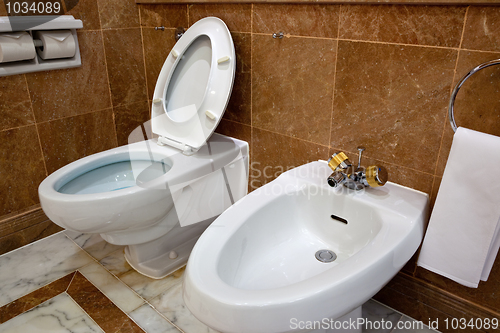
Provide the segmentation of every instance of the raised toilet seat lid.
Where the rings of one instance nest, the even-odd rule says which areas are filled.
[[[198,151],[205,143],[212,134],[219,123],[227,106],[231,93],[235,74],[236,58],[232,37],[227,27],[223,21],[215,17],[208,17],[198,21],[189,28],[173,47],[164,64],[158,78],[153,97],[152,110],[152,131],[159,136],[158,143],[172,146],[181,150],[188,155]]]

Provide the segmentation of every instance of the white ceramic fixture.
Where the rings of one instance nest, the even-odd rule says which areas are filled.
[[[184,300],[191,312],[202,322],[220,332],[247,333],[296,332],[297,324],[328,319],[349,319],[360,315],[360,306],[378,292],[403,266],[414,254],[422,240],[428,207],[427,194],[389,182],[383,187],[356,192],[345,188],[338,190],[332,188],[325,182],[331,170],[324,160],[301,166],[284,173],[272,182],[251,193],[220,215],[199,239],[193,250],[187,266],[184,284]],[[319,261],[315,255],[319,250],[330,250],[338,257],[330,262]],[[330,252],[320,252],[318,258],[331,259]]]
[[[166,60],[159,76],[154,95],[151,121],[137,128],[129,137],[129,144],[80,159],[52,173],[39,185],[39,195],[42,209],[53,222],[69,230],[87,233],[98,233],[108,242],[119,245],[126,245],[125,256],[130,265],[143,274],[156,278],[161,278],[183,265],[199,236],[218,215],[247,193],[248,169],[248,146],[246,142],[213,133],[225,110],[231,92],[235,69],[235,54],[232,38],[225,24],[219,18],[209,17],[196,22],[179,40]],[[152,139],[151,128],[156,137]]]

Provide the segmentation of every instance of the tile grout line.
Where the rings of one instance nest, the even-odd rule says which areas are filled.
[[[62,292],[65,293],[71,300],[74,304],[80,308],[83,313],[87,315],[87,317],[91,319],[94,324],[98,327],[105,333],[114,333],[112,332],[106,332],[92,317],[88,312],[83,309],[77,301],[66,291]],[[76,276],[76,272],[75,270],[75,274]]]
[[[251,138],[252,138],[253,116],[253,70],[254,66],[253,65],[253,48],[254,40],[253,31],[254,9],[254,5],[252,2],[251,7],[251,16],[250,47],[250,120],[251,134]]]
[[[80,272],[89,282],[93,284],[96,289],[97,289],[105,296],[126,315],[138,325],[133,318],[131,318],[129,314],[134,311],[146,304],[150,305],[155,311],[161,315],[161,313],[157,311],[155,307],[147,300],[139,294],[132,288],[128,285],[119,277],[106,268],[103,264],[101,264],[99,260],[90,255],[86,250],[82,248],[72,239],[67,235],[65,236],[69,238],[81,249],[85,252],[99,265],[109,273],[113,277],[116,279],[128,289],[130,290],[137,296],[144,301],[142,304],[128,313],[126,312],[108,297],[106,295],[102,290],[91,281],[81,272]],[[105,256],[107,257],[114,253],[119,252],[123,253],[123,249],[119,249],[111,252]],[[180,329],[167,318],[163,316],[163,317],[176,328]],[[77,271],[83,268],[93,263],[91,263],[78,268]],[[135,271],[133,268],[129,271]],[[158,296],[156,294],[153,298]],[[124,273],[128,273],[128,271]]]
[[[64,230],[63,230],[49,236],[35,241],[13,250],[4,254],[0,255],[0,258],[7,255],[27,247],[45,240],[50,237],[57,235],[61,233],[64,233]],[[6,304],[5,305],[9,304],[35,291],[45,287],[57,280],[69,274],[71,274],[71,272],[67,274],[66,274],[55,279],[40,286],[34,290],[21,295],[17,298]],[[70,238],[65,234],[63,235],[67,238]],[[88,253],[84,251],[87,255],[88,255]],[[77,271],[75,269],[73,272]]]
[[[374,159],[383,163],[386,164],[401,168],[403,168],[407,169],[411,171],[415,171],[430,176],[434,176],[433,174],[417,169],[411,168],[407,166],[394,164],[395,163],[388,162],[375,157],[370,157],[372,156],[364,155],[367,153],[363,154],[363,157],[370,158]],[[345,150],[341,150],[348,153],[356,155],[357,153],[351,151]],[[413,188],[411,189],[415,189],[415,190],[417,189]]]
[[[334,108],[335,94],[336,80],[336,76],[338,60],[339,47],[339,43],[338,39],[340,35],[341,15],[342,4],[340,4],[339,7],[339,12],[338,23],[337,32],[336,49],[335,56],[334,69],[334,73],[332,91],[332,101],[331,110],[330,125],[328,135],[328,149],[330,150],[332,147],[332,139],[331,141],[332,135],[332,131],[334,116]],[[329,154],[331,152],[328,152],[328,156]]]
[[[144,67],[145,81],[147,98],[149,99],[150,94],[149,89],[148,79],[147,72],[147,68],[145,56],[145,50],[144,37],[142,23],[142,7],[143,6],[139,5],[139,23],[141,35],[141,43],[143,54],[143,61]]]
[[[471,49],[461,48],[461,46],[455,47],[441,46],[433,45],[415,44],[401,43],[381,41],[351,39],[336,37],[338,38],[322,37],[309,36],[295,35],[289,35],[290,38],[299,38],[327,40],[334,40],[350,42],[369,43],[380,44],[384,44],[398,46],[416,47],[431,48],[443,49],[448,50],[459,50],[486,53],[496,53],[500,54],[500,51],[491,50],[487,50]],[[272,36],[272,33],[262,33],[252,32],[252,34],[266,36]],[[247,32],[236,32],[239,33],[249,33]]]
[[[33,117],[35,128],[37,135],[39,146],[43,163],[45,171],[45,176],[48,176],[48,171],[46,163],[42,144],[39,132],[38,125],[36,117],[33,106],[33,103],[31,95],[29,88],[29,86],[26,75],[22,74],[25,80],[27,90],[30,103],[30,109]]]
[[[51,237],[64,232],[64,230],[63,230],[61,231],[60,231],[44,238],[36,240],[37,241],[32,242],[21,247],[15,249],[6,253],[0,255],[0,258],[9,254],[11,254],[14,252],[22,249],[37,243],[47,239],[49,237]]]
[[[42,289],[46,288],[51,284],[66,277],[67,275],[74,274],[74,272],[70,273],[69,273],[64,276],[57,279],[45,285],[19,297],[3,305],[0,305],[0,310],[3,308],[7,307],[25,297],[31,294],[39,291]],[[56,295],[50,298],[46,299],[46,300],[35,305],[33,305],[33,302],[30,302],[30,307],[29,308],[23,307],[23,312],[17,314],[9,319],[5,321],[0,321],[0,326],[6,322],[19,316],[25,313],[30,311],[35,308],[44,303],[65,292],[67,290],[63,290],[63,291]]]
[[[411,171],[417,171],[417,172],[425,174],[425,175],[434,176],[434,174],[417,169],[402,165],[395,164],[391,162],[388,162],[384,160],[366,155],[367,156],[363,155],[368,158],[372,158],[385,164],[388,164],[393,166],[405,168]],[[254,127],[257,129],[271,133],[298,140],[304,142],[320,146],[325,148],[332,149],[327,146],[295,137],[277,132],[272,131],[258,127],[252,126],[252,132]],[[345,150],[343,150],[343,151],[354,154],[358,154],[356,153],[351,151]],[[336,147],[331,147],[334,148]]]
[[[131,311],[130,312],[130,313],[136,310],[141,307],[145,304],[147,304],[171,324],[182,332],[185,332],[182,330],[176,325],[158,311],[156,309],[150,302],[139,294],[132,288],[120,279],[120,277],[116,275],[105,267],[104,265],[100,263],[100,261],[95,258],[92,257],[95,261],[111,275],[118,280],[134,293],[145,302],[139,306],[135,309]],[[119,249],[108,254],[106,257],[111,255],[112,254],[120,251],[123,255],[123,249]],[[131,271],[135,271],[132,267],[132,269],[124,273],[123,275]],[[127,313],[122,310],[128,317],[132,319],[129,315],[128,313]],[[161,294],[161,293],[157,295],[156,295],[151,298],[152,299],[156,297]],[[98,289],[105,295],[97,286],[95,287]],[[110,301],[118,307],[112,300]],[[81,249],[86,252],[83,248]],[[180,268],[185,267],[184,265]],[[82,272],[81,274],[85,276]],[[104,259],[103,257],[101,260]],[[90,279],[89,282],[91,282]]]
[[[432,48],[448,50],[457,50],[460,48],[456,47],[439,46],[429,45],[411,44],[405,43],[385,42],[378,41],[362,40],[357,40],[341,38],[338,38],[339,41],[355,42],[364,43],[370,43],[388,45],[398,46],[413,47]]]
[[[109,110],[113,110],[112,106],[107,108],[96,110],[90,111],[83,113],[75,115],[66,116],[61,118],[53,119],[40,122],[39,124],[43,124],[53,122],[75,117],[87,115],[94,113],[101,112]]]
[[[30,126],[38,125],[47,123],[61,120],[70,118],[75,117],[92,114],[93,113],[109,110],[113,111],[114,107],[111,106],[106,108],[93,110],[78,114],[66,116],[58,118],[47,120],[45,120],[35,124],[29,124],[0,130],[0,133],[6,131],[8,131],[22,128]],[[140,104],[138,103],[148,102],[152,101],[148,99],[148,100],[136,102],[121,104],[120,104],[115,107],[121,107],[130,106],[134,104]]]
[[[109,76],[108,64],[107,63],[106,49],[104,37],[104,30],[102,26],[102,22],[100,14],[99,5],[99,1],[96,2],[96,3],[99,15],[100,32],[102,40],[103,51],[106,71],[106,78],[108,86],[109,96],[110,106],[112,114],[113,126],[115,134],[114,136],[116,144],[117,147],[118,145],[118,141],[116,128],[116,124],[114,110],[114,106],[113,101],[110,81]]]
[[[463,41],[466,27],[467,19],[468,12],[470,8],[470,6],[471,5],[467,6],[464,16],[464,22],[461,37],[460,43],[459,45],[459,49],[462,49]]]
[[[35,123],[31,124],[29,124],[13,127],[8,128],[0,130],[0,133],[9,131],[14,130],[15,130],[31,126],[35,126],[37,124]]]
[[[248,156],[248,169],[246,190],[247,194],[255,190],[251,184],[251,180],[252,176],[251,171],[253,148],[254,150],[254,138],[253,113],[253,72],[254,68],[253,59],[254,33],[253,29],[254,29],[253,23],[254,19],[254,5],[252,2],[250,12],[251,19],[250,38],[250,140]]]
[[[464,21],[462,29],[461,38],[457,52],[454,71],[450,87],[449,98],[451,98],[451,95],[454,89],[455,79],[456,79],[459,60],[466,26],[467,16],[470,5],[466,9],[464,16]],[[439,165],[440,157],[443,151],[443,144],[446,133],[446,127],[449,120],[448,113],[446,113],[443,125],[440,144],[434,170],[434,176],[437,176],[438,167]],[[434,188],[434,178],[433,180],[433,190]]]
[[[71,280],[68,284],[67,288],[66,288],[65,292],[67,292],[73,281],[75,277],[76,273],[77,270],[76,269],[73,273],[72,279]]]
[[[91,284],[101,293],[103,297],[105,297],[115,306],[125,315],[144,331],[144,329],[131,318],[128,313],[124,310],[104,293],[103,290],[102,290],[83,273],[79,270],[81,269],[88,266],[92,264],[93,263],[91,263],[78,268],[75,272],[75,277],[77,272],[79,273]],[[138,294],[121,280],[115,276],[110,272],[107,270],[105,270],[109,273],[121,283],[137,295]],[[82,249],[84,251],[96,261],[99,265],[105,269],[107,269],[99,263],[96,258],[92,257],[89,253]],[[142,306],[146,303],[146,300],[138,295],[144,302],[139,307],[129,312],[131,312]],[[91,315],[86,312],[92,319]],[[70,297],[72,296],[68,294]],[[75,303],[77,303],[76,300]]]
[[[180,331],[180,332],[185,333],[186,333],[185,331],[175,324],[162,313],[156,309],[157,308],[148,301],[146,301],[146,305],[147,304],[158,314],[169,323],[174,327]]]
[[[13,211],[3,216],[6,216],[12,214],[11,216],[7,217],[2,217],[2,219],[0,219],[0,226],[2,223],[6,223],[6,221],[16,220],[22,216],[28,215],[38,210],[42,210],[40,204],[36,204],[25,208],[27,210],[23,210]]]
[[[99,29],[102,41],[103,52],[106,71],[106,78],[108,87],[109,95],[109,100],[111,109],[113,109],[114,105],[113,104],[112,95],[109,77],[109,72],[108,67],[105,47],[104,36],[102,25],[102,21],[99,8],[99,1],[97,1],[96,6],[97,4],[97,8],[99,15],[98,14],[99,19],[99,23],[100,29]]]
[[[303,38],[307,39],[334,40],[352,42],[367,43],[382,44],[399,46],[416,47],[429,48],[433,48],[451,50],[457,50],[460,48],[458,47],[443,46],[433,45],[415,44],[401,43],[381,41],[354,39],[340,38],[338,35],[336,38],[326,37],[307,36],[299,35],[289,35],[290,38]],[[253,34],[267,36],[272,36],[272,33],[259,33],[253,32]],[[496,52],[494,51],[482,51],[485,52]],[[498,51],[495,53],[500,53]]]

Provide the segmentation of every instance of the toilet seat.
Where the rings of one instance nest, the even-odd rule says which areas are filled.
[[[229,101],[234,79],[236,66],[234,45],[229,30],[223,21],[214,17],[208,17],[198,21],[189,28],[174,46],[164,63],[158,78],[153,97],[152,110],[152,132],[159,135],[158,144],[172,146],[181,150],[188,155],[193,154],[204,144],[214,131],[221,119]]]

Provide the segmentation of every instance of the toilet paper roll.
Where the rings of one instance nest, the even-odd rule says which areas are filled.
[[[26,60],[35,58],[36,54],[35,49],[32,38],[29,33],[23,31],[19,32],[0,33],[0,63]]]
[[[76,50],[76,43],[74,38],[70,30],[55,30],[51,31],[36,31],[34,34],[34,38],[42,41],[43,47],[37,47],[37,52],[40,57],[45,60],[48,59],[69,58],[75,56]]]

